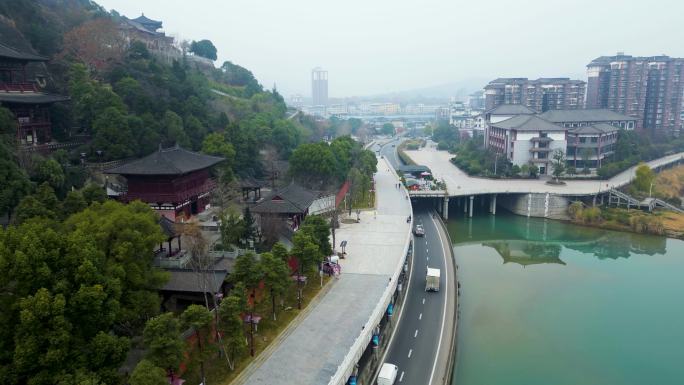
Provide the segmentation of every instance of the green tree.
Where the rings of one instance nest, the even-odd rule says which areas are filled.
[[[30,378],[30,383],[38,385],[46,384],[52,384],[54,378],[65,374],[70,364],[69,350],[72,326],[65,316],[66,306],[66,300],[62,294],[52,295],[48,290],[44,288],[20,301],[21,314],[16,331],[16,342],[13,363],[18,379],[25,381]]]
[[[120,293],[120,304],[117,308],[116,320],[118,327],[132,332],[142,326],[146,320],[157,313],[160,306],[160,300],[157,291],[168,279],[168,275],[153,266],[153,250],[164,240],[155,215],[146,203],[134,202],[126,205],[112,201],[108,201],[102,204],[93,204],[86,209],[73,215],[64,222],[65,229],[71,237],[81,237],[95,243],[104,256],[105,269],[111,278],[118,280]]]
[[[130,385],[168,385],[165,370],[155,365],[150,360],[142,359],[136,366],[129,380]]]
[[[95,184],[89,184],[82,189],[82,194],[88,206],[94,202],[102,203],[107,200],[107,195],[105,189]]]
[[[23,197],[29,193],[30,189],[30,184],[27,175],[18,165],[14,150],[15,146],[13,139],[16,132],[16,121],[12,113],[4,107],[0,107],[0,216],[6,213],[11,215],[15,208]]]
[[[243,308],[242,299],[238,295],[231,294],[221,302],[219,309],[219,323],[217,327],[222,337],[220,341],[228,362],[230,369],[234,370],[236,360],[245,352],[246,346],[244,334],[243,321],[240,316]],[[233,292],[238,291],[234,288]]]
[[[193,304],[188,307],[181,315],[182,324],[187,328],[191,328],[194,330],[199,350],[198,360],[200,364],[200,371],[202,383],[206,382],[204,366],[205,356],[203,348],[203,339],[204,341],[211,326],[212,320],[212,315],[206,307]]]
[[[243,231],[242,238],[246,240],[254,240],[256,233],[255,220],[253,217],[249,208],[249,206],[245,206],[242,219],[243,225]]]
[[[34,179],[38,183],[47,182],[53,189],[58,190],[62,187],[65,181],[65,175],[61,165],[51,157],[40,161],[36,167]]]
[[[223,172],[222,179],[227,182],[231,181],[233,177],[233,166],[235,162],[236,153],[232,144],[228,142],[223,134],[219,133],[209,133],[204,139],[202,145],[202,152],[211,155],[219,156],[227,159],[221,163],[220,167]]]
[[[308,215],[305,219],[302,224],[300,231],[310,236],[317,245],[321,256],[332,255],[332,247],[330,241],[330,226],[328,221],[320,215]]]
[[[289,253],[286,247],[280,242],[276,242],[272,247],[271,252],[273,256],[287,263],[289,258]]]
[[[640,164],[637,168],[635,172],[635,178],[633,183],[637,191],[643,192],[647,192],[651,193],[652,187],[656,176],[652,169],[648,165],[644,164]]]
[[[209,59],[213,61],[217,59],[217,49],[210,40],[205,39],[198,41],[193,41],[190,46],[190,52],[195,54],[195,55],[203,57]]]
[[[320,187],[327,184],[336,177],[337,169],[337,162],[328,144],[323,142],[319,143],[301,144],[292,154],[289,161],[289,173],[296,179],[302,183],[309,186],[316,186]]]
[[[264,285],[270,294],[272,305],[272,312],[273,320],[276,321],[276,297],[281,296],[285,293],[290,284],[290,271],[288,265],[282,258],[278,257],[271,253],[263,253],[260,257],[260,268],[263,272],[263,279]]]
[[[302,280],[305,274],[309,274],[315,265],[322,260],[324,254],[321,254],[319,245],[315,242],[311,235],[304,232],[300,231],[295,233],[293,240],[293,246],[291,252],[292,255],[296,258],[299,270],[298,279],[298,308],[301,309],[302,299]]]
[[[74,214],[81,211],[86,208],[88,204],[80,191],[68,191],[67,195],[62,203],[62,208],[64,217],[68,217],[69,215]]]
[[[257,260],[254,254],[250,252],[247,253],[237,258],[231,276],[234,282],[240,282],[250,293],[250,299],[251,305],[249,309],[251,319],[253,316],[256,303],[256,290],[264,277],[263,267]],[[254,323],[250,321],[250,354],[254,357]]]
[[[173,375],[183,359],[184,344],[181,339],[180,322],[176,319],[172,313],[164,313],[147,321],[143,334],[143,339],[144,343],[147,348],[147,358],[155,365],[164,368]]]
[[[558,149],[552,154],[552,167],[553,169],[552,174],[556,180],[556,181],[564,174],[566,165],[565,158],[565,154],[562,150]]]
[[[164,115],[163,124],[166,129],[166,134],[167,140],[171,143],[176,144],[182,147],[186,148],[190,148],[190,141],[184,129],[183,124],[183,120],[175,112],[171,111],[166,111]]]
[[[384,123],[382,127],[380,132],[384,135],[394,135],[395,131],[394,127],[392,123]]]
[[[245,231],[244,222],[237,213],[227,210],[222,215],[220,229],[222,245],[225,248],[230,245],[237,245]]]
[[[103,152],[105,159],[120,159],[132,156],[134,153],[135,143],[134,138],[129,126],[129,122],[127,114],[120,109],[115,107],[108,107],[94,118],[93,124],[94,138],[91,146],[95,149]]]

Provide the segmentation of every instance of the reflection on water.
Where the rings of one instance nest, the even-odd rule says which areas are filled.
[[[679,305],[684,288],[684,241],[583,227],[563,222],[503,214],[452,219],[448,224],[457,264],[460,285],[457,358],[454,380],[457,385],[548,385],[613,385],[680,384],[683,378],[684,307]]]
[[[627,258],[633,253],[650,255],[665,254],[667,238],[654,236],[612,231],[574,225],[558,221],[503,214],[498,216],[482,216],[449,222],[448,227],[454,244],[480,243],[497,251],[505,263],[515,263],[526,265],[548,263],[565,264],[560,257],[562,247],[594,255],[600,259],[608,259]]]

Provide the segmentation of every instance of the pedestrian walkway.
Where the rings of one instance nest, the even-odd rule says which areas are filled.
[[[378,165],[379,170],[375,178],[377,210],[361,211],[359,223],[343,223],[336,232],[337,250],[341,241],[346,241],[346,258],[341,260],[342,273],[309,313],[279,345],[272,350],[272,354],[259,365],[244,383],[249,385],[266,384],[275,385],[328,384],[347,357],[359,336],[370,332],[365,326],[381,301],[392,276],[405,255],[405,248],[410,237],[410,225],[406,219],[411,213],[411,208],[404,189],[396,188],[397,178],[387,161],[380,159]],[[351,218],[357,219],[354,211]]]

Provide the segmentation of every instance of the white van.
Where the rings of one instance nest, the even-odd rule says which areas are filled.
[[[384,363],[381,368],[377,380],[377,385],[393,385],[396,379],[398,371],[398,366],[388,363]]]

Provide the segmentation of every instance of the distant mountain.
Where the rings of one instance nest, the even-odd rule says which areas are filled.
[[[472,93],[482,89],[491,79],[485,78],[470,78],[468,79],[420,88],[389,93],[373,95],[360,98],[366,100],[376,100],[392,101],[401,103],[430,102],[440,102],[448,101],[450,97],[464,98]]]

